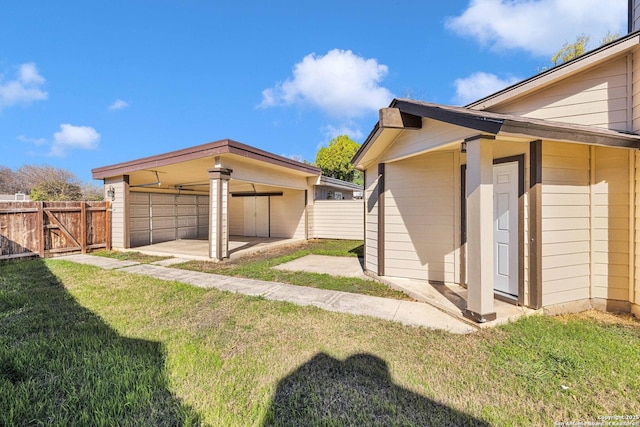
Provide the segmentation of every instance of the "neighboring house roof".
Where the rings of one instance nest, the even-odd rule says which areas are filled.
[[[313,175],[320,175],[321,170],[314,166],[306,164],[228,139],[218,141],[161,154],[107,166],[92,169],[92,175],[94,179],[99,179],[126,174],[137,171],[149,170],[178,163],[226,154],[231,154],[268,163],[274,165]]]
[[[466,105],[466,108],[477,110],[489,109],[513,100],[539,90],[569,76],[600,64],[608,60],[612,57],[628,51],[640,45],[640,31],[636,31],[590,51],[578,57],[544,71],[530,78],[521,81],[502,90],[487,96],[481,99]]]
[[[17,193],[15,194],[0,194],[0,201],[30,201],[29,195],[28,195],[21,193]]]
[[[345,181],[331,177],[321,176],[317,184],[320,185],[337,188],[346,190],[355,191],[362,191],[364,186],[349,182]]]

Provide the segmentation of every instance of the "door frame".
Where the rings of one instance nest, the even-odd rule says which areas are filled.
[[[510,298],[494,292],[494,298],[519,305],[524,305],[524,254],[525,250],[524,245],[524,205],[525,183],[525,172],[524,168],[525,158],[525,154],[519,154],[517,155],[493,159],[493,165],[508,163],[517,162],[518,168],[518,234],[518,294],[517,299]],[[466,164],[461,164],[460,169],[461,178],[460,185],[460,195],[461,199],[460,210],[461,239],[460,244],[461,249],[466,243],[466,221],[467,217],[466,200]],[[464,272],[461,277],[466,279],[466,265],[460,265]],[[460,260],[464,259],[466,264],[466,252]]]

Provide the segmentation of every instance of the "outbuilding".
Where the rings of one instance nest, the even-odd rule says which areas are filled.
[[[321,226],[315,227],[314,217],[321,217],[325,212],[313,212],[315,185],[320,185],[321,173],[319,168],[231,140],[226,139],[175,151],[93,169],[93,179],[103,179],[106,199],[112,201],[112,247],[122,249],[182,239],[208,240],[209,258],[220,260],[228,258],[230,236],[275,238],[300,240],[315,237]],[[345,235],[362,238],[362,207],[357,201],[344,205],[348,216],[357,222],[354,231]],[[335,224],[332,234],[337,238],[345,236]]]
[[[424,283],[451,284],[468,288],[465,316],[480,322],[495,320],[494,298],[549,312],[573,311],[593,307],[640,314],[640,250],[637,246],[640,222],[640,34],[636,32],[465,107],[456,107],[398,98],[381,110],[379,120],[352,162],[365,173],[365,268],[372,274],[388,278],[399,277]]]

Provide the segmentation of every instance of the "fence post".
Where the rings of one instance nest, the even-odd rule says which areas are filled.
[[[81,253],[84,254],[87,252],[87,220],[86,207],[87,201],[82,201],[80,206],[81,224]]]
[[[44,205],[43,207],[44,202],[38,202],[37,223],[38,231],[37,229],[38,253],[41,258],[44,258],[45,247],[44,236],[45,231],[44,230]]]

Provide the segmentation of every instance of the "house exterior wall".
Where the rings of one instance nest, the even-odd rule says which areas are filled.
[[[364,192],[363,196],[365,208],[365,269],[373,273],[378,273],[378,184],[379,180],[377,164],[365,170],[365,175]]]
[[[630,183],[629,162],[630,150],[602,147],[592,147],[591,152],[594,169],[591,190],[591,196],[593,201],[592,212],[592,298],[599,298],[613,300],[628,300],[629,294],[629,223],[630,201],[629,193]]]
[[[339,200],[353,200],[353,191],[345,189],[338,189],[334,187],[323,186],[317,185],[319,186],[315,186],[314,194],[315,200],[337,200],[335,196],[336,192],[340,193],[342,198]]]
[[[406,157],[419,154],[431,149],[439,147],[450,142],[459,141],[479,133],[476,131],[433,120],[423,119],[422,128],[419,132],[411,131],[405,131],[400,134],[389,148],[381,157],[381,162],[388,162],[400,159]],[[455,149],[459,149],[458,145]]]
[[[640,29],[640,0],[632,0],[630,3],[630,8],[629,12],[630,16],[630,23],[631,27],[629,28],[629,32],[634,32]]]
[[[452,151],[425,154],[386,164],[385,172],[385,275],[443,282],[456,282],[455,252],[457,248],[455,224],[455,217],[460,214],[454,210],[456,205],[454,198],[459,192],[455,186],[455,174],[459,172],[456,155]]]
[[[632,304],[631,310],[636,316],[640,317],[640,152],[636,151],[633,154],[631,176],[634,182],[634,193],[633,219],[634,229],[630,236],[633,243],[631,247],[633,253],[631,258],[634,262],[634,268],[630,270],[633,276],[632,285],[629,294],[629,299]]]
[[[542,147],[542,304],[546,306],[590,298],[590,248],[591,244],[590,225],[591,216],[590,201],[590,146],[582,145],[550,142],[544,141]]]
[[[106,178],[104,181],[104,194],[105,200],[110,200],[106,193],[109,188],[113,187],[115,191],[115,198],[111,203],[111,244],[113,248],[120,249],[125,249],[130,247],[129,229],[129,185],[126,177],[120,176]]]
[[[635,48],[631,56],[632,60],[632,130],[636,132],[640,131],[640,48]]]
[[[316,200],[313,205],[311,210],[313,213],[311,216],[313,224],[311,237],[316,238],[343,239],[362,240],[364,237],[364,221],[363,204],[362,200]]]
[[[631,57],[623,56],[607,63],[561,81],[547,88],[508,104],[489,109],[490,111],[520,116],[621,130],[630,130],[631,124],[631,86],[629,78],[631,74]]]

